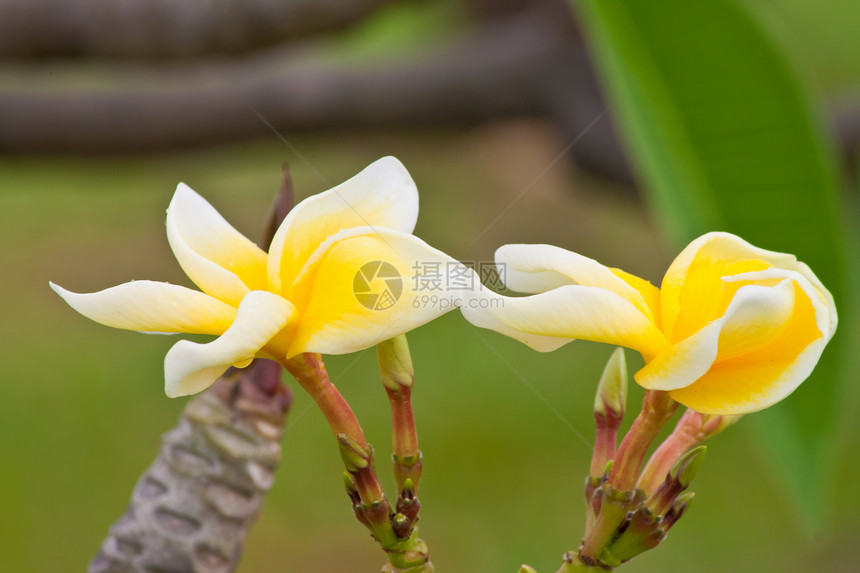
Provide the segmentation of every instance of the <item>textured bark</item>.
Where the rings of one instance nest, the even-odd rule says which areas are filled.
[[[257,517],[267,491],[271,488],[281,452],[280,443],[290,399],[289,391],[280,381],[281,367],[274,362],[259,360],[244,370],[232,369],[207,391],[190,401],[176,427],[164,436],[162,448],[153,464],[145,471],[135,488],[127,511],[112,527],[97,556],[89,566],[88,573],[229,573],[237,567],[246,535]]]
[[[117,58],[183,57],[246,52],[286,40],[346,27],[389,0],[62,0],[0,0],[0,57],[44,57],[95,56]]]

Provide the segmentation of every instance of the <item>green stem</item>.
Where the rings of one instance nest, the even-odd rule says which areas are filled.
[[[563,562],[561,566],[556,573],[606,573],[607,569],[594,565],[587,565],[581,560],[580,556],[573,552],[569,552],[564,555]]]

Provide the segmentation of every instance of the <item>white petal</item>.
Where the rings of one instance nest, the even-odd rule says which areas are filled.
[[[411,234],[416,223],[418,214],[418,193],[415,184],[403,165],[395,157],[385,157],[376,161],[349,180],[327,191],[307,198],[294,207],[277,230],[269,250],[268,272],[269,290],[282,293],[291,298],[286,290],[311,255],[328,237],[342,230],[357,227],[383,227]]]
[[[511,327],[497,317],[494,310],[504,308],[505,303],[513,298],[503,296],[488,290],[484,289],[469,298],[461,307],[462,314],[469,322],[476,326],[494,331],[519,341],[533,349],[542,352],[550,352],[573,340],[573,338],[532,334]]]
[[[134,281],[93,293],[73,293],[51,282],[50,287],[79,313],[95,321],[108,326],[131,330],[167,333],[187,333],[220,334],[226,330],[235,318],[236,309],[206,294],[183,287],[162,282],[144,281]]]
[[[592,259],[552,245],[536,244],[507,244],[496,250],[495,259],[507,287],[515,291],[527,293],[536,293],[545,292],[564,285],[578,284],[584,286],[599,287],[614,293],[629,301],[647,316],[651,317],[652,312],[643,295],[607,267]]]
[[[495,253],[495,260],[498,267],[499,275],[508,289],[518,292],[532,294],[545,292],[561,286],[577,283],[570,275],[562,271],[559,267],[564,267],[566,262],[572,263],[572,259],[579,258],[586,259],[579,255],[551,245],[535,244],[507,244],[498,248]]]
[[[667,277],[670,275],[682,277],[686,274],[691,263],[696,259],[715,260],[728,260],[757,259],[765,261],[777,267],[794,270],[797,261],[794,255],[765,250],[754,246],[737,236],[726,232],[710,232],[699,237],[690,243],[675,259],[666,273]]]
[[[649,358],[664,349],[667,343],[663,335],[647,317],[629,301],[614,293],[602,288],[577,285],[568,285],[540,294],[524,297],[501,297],[504,304],[482,308],[463,308],[463,314],[473,324],[495,329],[528,343],[519,333],[561,338],[561,343],[578,338],[633,348]],[[501,329],[497,328],[500,323],[507,328]]]
[[[186,274],[205,292],[234,306],[238,304],[249,290],[265,289],[266,254],[252,242],[235,229],[203,198],[184,184],[180,182],[168,209],[166,222],[168,239],[176,257]]]
[[[220,337],[210,343],[202,344],[184,340],[176,343],[167,354],[165,361],[165,392],[170,397],[189,395],[201,391],[209,386],[232,365],[246,366],[267,343],[284,328],[294,312],[294,305],[279,296],[265,291],[250,291],[241,302],[234,322]]]

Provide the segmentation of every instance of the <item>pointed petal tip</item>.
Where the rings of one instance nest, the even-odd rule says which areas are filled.
[[[77,297],[84,296],[82,293],[77,293],[70,291],[55,283],[49,280],[49,287],[68,304],[77,310],[75,306],[72,301]]]
[[[189,186],[183,182],[179,182],[167,207],[168,219],[177,216],[176,210],[181,210],[186,211],[194,208],[202,202],[209,206],[208,201],[195,191]]]
[[[189,186],[183,182],[178,182],[175,192],[175,195],[189,193],[196,195],[198,194]]]

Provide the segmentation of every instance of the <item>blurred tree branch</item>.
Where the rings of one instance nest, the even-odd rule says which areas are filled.
[[[342,28],[358,20],[390,0],[182,0],[130,0],[106,2],[102,0],[0,0],[0,58],[10,58],[89,56],[145,58],[184,57],[217,54],[234,54],[251,51],[286,40]]]
[[[45,61],[26,67],[5,66],[8,80],[0,89],[0,152],[67,152],[90,153],[134,152],[213,143],[268,134],[270,126],[285,134],[309,130],[474,123],[502,117],[521,116],[547,117],[560,126],[565,141],[579,140],[570,152],[578,164],[621,183],[633,183],[632,171],[612,125],[611,113],[594,122],[607,109],[587,54],[565,0],[509,0],[501,4],[480,0],[471,0],[469,7],[480,23],[460,41],[411,57],[358,66],[320,57],[310,41],[294,42],[283,47],[237,59],[161,62],[158,66],[125,62],[106,69],[84,86],[71,87],[65,69],[74,64]],[[263,14],[266,7],[283,4],[294,30],[283,38],[348,24],[385,0],[364,0],[345,10],[343,0],[327,0],[328,18],[307,16],[312,0],[279,3],[253,0],[237,31],[252,29],[248,14]],[[188,55],[259,47],[277,40],[270,27],[243,45],[238,32],[229,45],[218,41],[207,45],[203,32],[189,39],[195,46],[182,48],[169,42],[148,48],[150,54]],[[830,124],[847,160],[852,163],[860,142],[860,114],[856,105],[841,105],[830,112]],[[12,41],[2,31],[13,26],[4,15],[13,7],[27,5],[28,14],[52,0],[0,0],[0,52],[11,53]],[[171,17],[205,28],[204,2],[190,3]],[[86,49],[114,57],[130,54],[117,50],[100,52],[91,46]],[[156,10],[166,10],[167,0],[152,0]],[[85,4],[102,5],[94,0],[81,0]],[[139,0],[123,3],[139,8]],[[237,10],[232,0],[224,4]]]
[[[53,81],[48,67],[19,69],[17,87],[0,90],[0,150],[23,152],[65,151],[86,152],[128,152],[208,143],[266,134],[269,128],[258,115],[284,134],[304,130],[380,126],[460,124],[508,116],[547,115],[558,121],[567,139],[576,139],[606,108],[565,1],[540,0],[524,11],[490,20],[459,41],[414,58],[360,67],[324,60],[299,44],[241,60],[150,66],[122,64],[98,87],[70,88],[62,81]],[[582,164],[618,179],[631,182],[630,170],[607,117],[590,128],[573,152]]]

